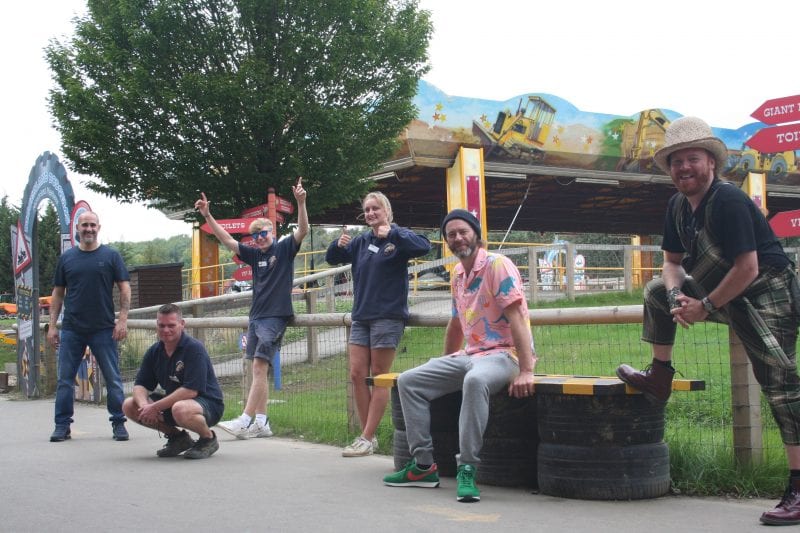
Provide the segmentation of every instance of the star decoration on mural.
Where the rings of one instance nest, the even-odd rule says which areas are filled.
[[[555,135],[552,140],[553,144],[558,145],[560,144],[560,139],[558,135]]]
[[[442,110],[443,108],[443,104],[441,103],[437,103],[435,106],[435,108],[437,112]]]

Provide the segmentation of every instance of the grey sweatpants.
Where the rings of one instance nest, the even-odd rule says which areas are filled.
[[[444,356],[430,359],[427,363],[404,372],[398,377],[398,389],[405,422],[406,434],[411,455],[418,464],[430,464],[434,463],[430,421],[430,402],[446,394],[462,390],[462,401],[459,419],[459,443],[460,453],[456,456],[457,464],[479,465],[479,457],[483,442],[483,435],[488,421],[490,396],[508,386],[519,373],[518,363],[509,355],[502,353],[479,357],[464,355]]]

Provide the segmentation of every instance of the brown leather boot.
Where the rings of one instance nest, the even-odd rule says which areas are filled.
[[[616,374],[622,381],[643,393],[647,399],[656,404],[662,404],[666,403],[670,396],[672,391],[672,381],[675,371],[672,367],[654,358],[652,364],[647,366],[644,370],[638,371],[629,365],[623,364],[616,369]]]
[[[794,480],[790,479],[789,485],[787,487],[782,499],[775,508],[762,514],[760,518],[761,522],[768,525],[787,525],[800,524],[800,480]]]

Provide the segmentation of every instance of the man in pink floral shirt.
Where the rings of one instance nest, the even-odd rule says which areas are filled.
[[[533,373],[536,360],[529,320],[528,309],[519,272],[515,265],[505,256],[489,253],[482,248],[480,223],[469,211],[457,209],[447,214],[442,225],[442,233],[450,250],[460,261],[453,271],[451,282],[453,313],[446,329],[444,356],[431,359],[427,363],[402,373],[398,379],[398,389],[405,421],[406,434],[412,459],[402,470],[384,477],[384,485],[396,486],[438,487],[439,479],[436,465],[433,459],[433,444],[430,429],[430,401],[449,393],[462,390],[462,402],[459,420],[459,444],[457,484],[457,500],[463,502],[480,501],[480,492],[474,483],[489,413],[489,397],[507,387],[509,394],[520,399],[534,393]]]

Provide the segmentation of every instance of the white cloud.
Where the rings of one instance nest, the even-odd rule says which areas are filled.
[[[737,128],[753,121],[749,116],[765,99],[800,94],[796,65],[792,61],[797,55],[795,23],[800,17],[800,3],[790,0],[764,0],[758,3],[730,0],[725,3],[682,0],[646,2],[632,0],[535,2],[530,0],[498,0],[478,3],[459,0],[420,0],[421,8],[432,10],[435,32],[429,52],[433,68],[425,79],[451,95],[502,100],[525,93],[550,93],[565,99],[584,111],[628,115],[650,108],[671,109],[682,114],[701,116],[713,126]],[[49,39],[71,33],[71,18],[86,11],[84,0],[31,0],[6,4],[0,30],[0,67],[5,75],[0,94],[2,125],[0,136],[3,176],[0,193],[19,203],[32,165],[43,151],[59,152],[59,136],[53,128],[45,103],[51,80],[42,52]],[[86,200],[103,218],[103,241],[120,240],[138,241],[190,232],[187,224],[167,220],[160,212],[123,204],[88,192],[81,184],[87,178],[69,173],[77,198]]]

